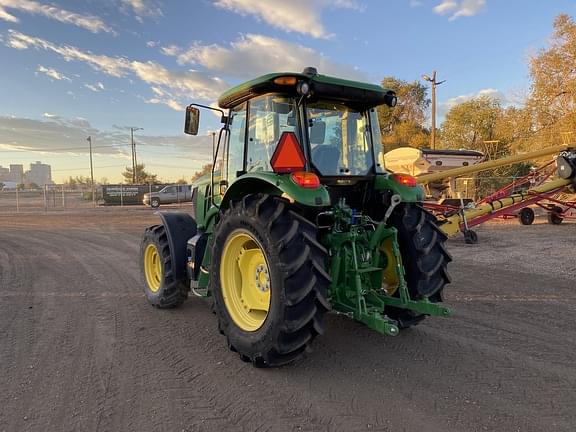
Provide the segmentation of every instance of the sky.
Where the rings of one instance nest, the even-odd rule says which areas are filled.
[[[549,44],[554,17],[563,12],[575,17],[576,3],[572,0],[537,1],[515,0],[91,0],[78,1],[0,0],[0,167],[15,163],[26,166],[38,160],[52,165],[53,180],[59,184],[70,176],[89,176],[88,136],[92,137],[95,179],[120,183],[123,167],[131,166],[130,128],[143,128],[135,131],[138,161],[167,182],[190,177],[211,159],[211,132],[219,129],[219,119],[208,111],[202,112],[200,134],[196,137],[183,135],[184,107],[191,102],[214,105],[220,93],[232,86],[265,73],[280,71],[300,71],[307,66],[315,66],[320,73],[376,83],[388,75],[412,82],[437,70],[437,79],[447,81],[437,88],[439,121],[451,106],[482,94],[499,97],[503,104],[521,104],[530,86],[528,60]]]

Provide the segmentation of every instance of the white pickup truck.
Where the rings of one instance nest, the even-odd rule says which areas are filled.
[[[192,193],[190,185],[169,185],[157,192],[145,193],[143,197],[143,204],[157,209],[161,204],[168,204],[192,201]]]

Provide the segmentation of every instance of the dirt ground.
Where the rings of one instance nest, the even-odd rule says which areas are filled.
[[[451,319],[432,318],[395,338],[382,336],[342,316],[330,315],[326,317],[326,335],[316,340],[312,352],[294,365],[270,370],[252,368],[228,350],[216,327],[216,318],[202,299],[192,297],[180,309],[164,311],[149,307],[142,293],[138,264],[138,244],[143,228],[157,219],[149,209],[107,209],[44,215],[0,215],[0,431],[443,431],[574,431],[576,427],[576,256],[575,252],[576,224],[520,226],[516,223],[492,224],[478,229],[481,244],[472,247],[457,239],[450,241],[452,283],[445,291],[446,302],[455,311]]]

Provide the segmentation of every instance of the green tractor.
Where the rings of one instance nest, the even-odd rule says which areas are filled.
[[[300,73],[272,73],[231,88],[218,99],[222,125],[215,148],[212,172],[194,184],[194,218],[187,213],[159,212],[163,224],[147,227],[141,245],[141,264],[147,301],[159,308],[179,307],[190,294],[212,298],[220,332],[226,337],[229,348],[239,354],[240,358],[262,368],[290,363],[305,352],[316,336],[324,332],[323,317],[330,310],[350,317],[385,335],[397,335],[400,330],[416,325],[427,316],[449,316],[450,310],[441,304],[443,287],[450,281],[446,266],[452,260],[445,247],[446,236],[437,227],[435,217],[422,208],[423,190],[410,175],[388,173],[384,167],[376,106],[396,106],[396,93],[378,86],[321,75],[312,67]],[[201,108],[216,109],[192,103],[186,110],[185,133],[197,135]]]

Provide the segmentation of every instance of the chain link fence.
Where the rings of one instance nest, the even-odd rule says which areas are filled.
[[[53,184],[34,189],[0,189],[0,214],[37,213],[45,213],[74,210],[88,210],[104,206],[131,207],[144,207],[143,200],[144,193],[156,193],[167,185],[112,185],[94,186],[94,197],[91,186],[81,186],[57,185]],[[191,198],[190,194],[178,194],[179,188],[175,188],[176,192],[174,199],[166,203],[162,203],[162,207],[182,207],[190,204]]]
[[[0,190],[0,213],[29,213],[58,211],[76,209],[85,209],[94,208],[101,200],[101,188],[95,188],[94,201],[91,188],[81,187],[71,188],[66,185],[46,185],[45,187],[34,189],[6,189]]]

